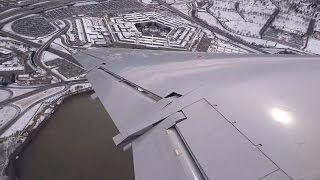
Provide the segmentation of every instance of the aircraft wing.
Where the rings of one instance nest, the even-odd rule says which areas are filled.
[[[91,49],[77,53],[74,57],[88,70],[87,76],[100,100],[110,115],[119,132],[114,138],[115,144],[131,146],[133,155],[135,176],[135,180],[186,180],[191,179],[198,180],[202,179],[219,180],[259,180],[320,179],[320,140],[320,110],[320,61],[319,57],[288,56],[236,55],[140,50],[118,49]]]

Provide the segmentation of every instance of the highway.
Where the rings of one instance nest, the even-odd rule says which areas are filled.
[[[66,33],[70,27],[70,24],[65,20],[62,21],[65,23],[65,27],[64,27],[61,29],[46,42],[38,49],[33,57],[34,62],[36,65],[37,66],[44,70],[51,75],[63,81],[58,75],[54,73],[49,69],[42,64],[41,60],[43,52],[44,51],[49,47],[50,47],[51,43],[57,38],[58,38],[62,35]]]
[[[14,11],[11,11],[6,14],[0,14],[0,22],[1,20],[0,29],[1,29],[7,24],[18,19],[25,17],[32,14],[37,14],[48,10],[57,8],[65,6],[71,6],[75,4],[76,3],[71,0],[63,2],[60,1],[44,3],[39,5],[40,6],[29,8],[30,7],[18,9]],[[12,15],[16,15],[17,16],[14,16]],[[18,13],[20,15],[17,15]],[[5,21],[2,21],[3,19]],[[6,19],[7,18],[9,19]]]
[[[28,11],[37,9],[38,8],[42,8],[44,6],[49,6],[47,7],[57,4],[57,1],[49,1],[51,2],[47,2],[39,4],[29,4],[31,3],[27,4],[19,5],[21,7],[10,11],[1,12],[0,14],[0,18],[1,20],[12,17],[18,14],[23,13]]]
[[[36,94],[47,90],[56,87],[60,87],[64,86],[65,88],[62,90],[54,94],[39,100],[35,102],[30,106],[18,115],[11,119],[10,121],[0,128],[0,135],[1,135],[17,121],[21,117],[33,107],[37,104],[54,96],[65,91],[75,84],[85,83],[89,82],[86,80],[73,80],[75,81],[63,82],[57,83],[46,86],[35,90],[10,99],[4,101],[0,103],[0,107],[9,106],[16,106],[10,103],[12,103]]]
[[[262,50],[261,49],[242,40],[241,39],[230,34],[225,31],[222,30],[217,27],[208,25],[207,23],[200,19],[196,17],[191,17],[181,12],[173,7],[162,0],[156,0],[159,4],[165,7],[169,10],[182,17],[183,18],[188,20],[200,26],[209,30],[214,33],[218,34],[225,37],[234,42],[245,46],[251,51],[255,53],[264,54],[269,54],[269,52]],[[232,45],[232,42],[228,42],[231,43]],[[253,50],[250,50],[251,49]]]
[[[0,88],[0,91],[5,91],[10,94],[9,95],[9,96],[2,100],[0,103],[6,100],[11,98],[13,95],[13,91],[7,88]]]
[[[0,35],[4,36],[5,37],[9,37],[13,39],[24,43],[32,47],[36,48],[40,48],[42,45],[31,41],[29,40],[19,36],[12,33],[1,30],[0,31]],[[79,65],[81,65],[72,57],[73,56],[62,51],[49,47],[48,46],[47,51],[48,51],[61,57]]]
[[[31,109],[37,104],[56,95],[63,92],[64,91],[70,87],[68,86],[64,86],[66,87],[62,90],[54,94],[41,99],[35,102],[24,110],[24,111],[19,113],[19,115],[18,115],[13,118],[8,122],[0,128],[0,135],[1,135],[7,131],[5,130],[7,130],[20,118],[27,112]]]
[[[2,107],[14,102],[25,98],[33,95],[45,90],[49,90],[48,89],[60,86],[69,85],[77,84],[81,83],[85,83],[89,82],[85,79],[80,79],[82,80],[76,80],[64,82],[61,82],[48,85],[40,87],[41,88],[36,89],[33,91],[28,92],[19,96],[14,97],[10,99],[7,99],[1,102],[0,103],[0,107]]]

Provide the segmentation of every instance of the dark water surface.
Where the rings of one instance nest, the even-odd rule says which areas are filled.
[[[123,152],[121,148],[116,148],[111,138],[116,135],[117,131],[113,123],[101,104],[98,100],[92,100],[89,94],[72,97],[66,100],[57,110],[47,123],[20,155],[16,163],[17,174],[20,180],[129,180],[133,179],[133,169],[131,152]]]

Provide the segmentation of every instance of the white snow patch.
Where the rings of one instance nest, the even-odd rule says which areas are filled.
[[[280,29],[288,32],[302,34],[306,33],[307,29],[309,25],[310,19],[299,17],[297,16],[284,14],[280,13],[273,22],[272,25]]]
[[[148,4],[152,3],[152,0],[142,0],[142,3]]]
[[[21,95],[32,91],[36,89],[33,88],[10,88],[10,89],[13,93],[13,97],[16,97]]]
[[[308,42],[307,48],[304,50],[306,51],[318,54],[320,54],[320,47],[319,49],[320,45],[320,40],[314,39],[315,38],[310,38]]]
[[[20,107],[21,111],[23,111],[36,102],[46,98],[60,92],[64,90],[65,87],[64,86],[60,86],[58,87],[52,88],[38,93],[23,99],[12,103]]]
[[[188,15],[189,10],[190,10],[188,6],[186,5],[188,4],[172,4],[174,5],[170,5],[172,6],[183,13],[187,15]]]
[[[0,42],[0,46],[3,47],[11,49],[13,47],[19,50],[19,51],[26,52],[30,49],[29,47],[21,43],[14,40],[4,40],[1,36]]]
[[[93,1],[89,2],[83,2],[77,3],[73,6],[81,6],[90,5],[99,4],[99,2]]]
[[[197,17],[203,20],[208,24],[212,26],[219,27],[217,28],[224,29],[215,17],[210,14],[206,12],[198,12],[197,15]]]
[[[8,91],[0,89],[0,102],[8,98],[9,98],[10,94]]]
[[[69,49],[65,46],[64,45],[63,43],[62,43],[60,38],[55,39],[54,41],[50,46],[55,49],[62,51],[68,54],[70,54],[70,52],[66,49]]]
[[[46,50],[43,54],[42,58],[42,62],[46,62],[57,59],[62,58],[54,54],[47,51]]]
[[[259,32],[262,27],[262,25],[253,23],[246,22],[244,21],[228,21],[223,23],[234,32],[234,33],[239,34],[246,36],[250,36],[259,37]]]
[[[36,114],[38,110],[41,105],[41,103],[39,103],[37,104],[29,110],[21,117],[7,130],[1,135],[1,138],[11,136],[11,135],[17,133],[15,132],[21,131],[26,127],[33,118],[35,114]]]
[[[14,118],[17,112],[17,111],[14,107],[10,106],[6,106],[0,109],[0,127],[2,127],[4,125],[13,118]]]
[[[84,83],[80,84],[77,84],[73,85],[68,89],[72,92],[75,92],[81,89],[81,90],[84,89],[91,88],[92,87],[90,83]]]

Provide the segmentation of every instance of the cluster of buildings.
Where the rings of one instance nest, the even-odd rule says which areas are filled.
[[[1,48],[0,46],[0,64],[4,63],[4,62],[12,59],[14,55],[15,54],[11,53],[13,52],[5,48]]]
[[[195,16],[205,21],[209,24],[227,32],[246,41],[251,44],[260,45],[268,48],[266,41],[286,46],[291,49],[296,49],[313,52],[314,53],[320,53],[320,51],[313,48],[310,49],[311,46],[320,45],[320,41],[318,41],[320,25],[319,21],[320,17],[320,7],[318,1],[302,1],[288,0],[284,1],[278,0],[229,0],[231,1],[217,0],[212,1],[204,0],[200,0],[194,2],[188,9],[190,10],[195,8],[196,12]],[[185,11],[182,5],[188,5],[189,2],[177,1],[173,6],[183,13]],[[312,44],[309,43],[311,39]]]
[[[72,20],[72,27],[67,33],[69,44],[72,46],[82,46],[86,44],[89,44],[93,46],[107,46],[110,44],[109,33],[106,27],[102,18],[90,17],[85,17],[83,18],[77,18]]]
[[[25,67],[18,62],[18,59],[12,51],[8,49],[0,47],[0,85],[7,85],[12,83],[15,82],[15,78],[17,74],[23,74],[25,70]]]
[[[3,63],[0,66],[0,84],[3,85],[7,85],[15,82],[15,79],[16,75],[23,74],[25,71],[25,66],[17,63],[13,63],[10,61],[8,61]]]
[[[179,18],[175,18],[162,14],[154,12],[145,12],[141,13],[118,14],[113,16],[109,15],[104,18],[107,23],[108,30],[110,31],[112,40],[116,47],[142,47],[171,50],[191,50],[196,43],[200,41],[202,37],[201,35],[202,29],[198,27]]]
[[[114,13],[106,15],[104,18],[94,17],[82,17],[72,18],[70,21],[71,27],[67,33],[67,42],[71,47],[94,46],[99,47],[112,45],[115,47],[140,48],[162,49],[167,50],[182,50],[189,51],[196,48],[199,43],[205,35],[202,29],[185,20],[176,17],[172,17],[162,14],[154,12],[144,12],[140,13],[130,13],[124,14]]]

